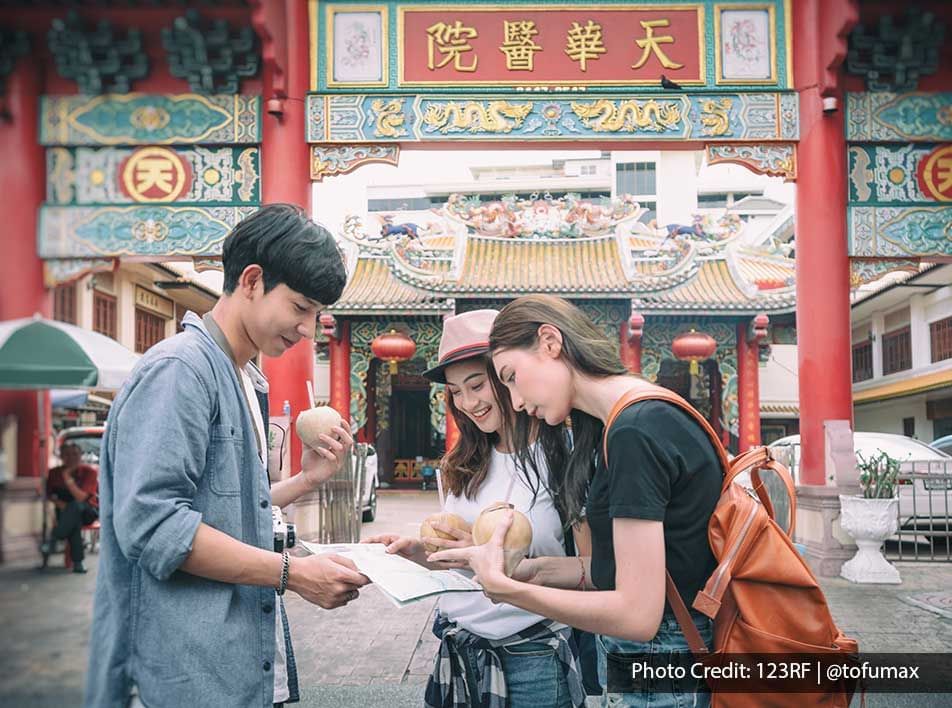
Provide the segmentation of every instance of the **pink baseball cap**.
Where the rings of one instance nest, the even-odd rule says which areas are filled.
[[[491,309],[480,309],[456,315],[445,319],[438,352],[438,365],[422,373],[427,379],[438,383],[446,383],[444,369],[448,365],[487,353],[489,349],[489,336],[498,311]]]

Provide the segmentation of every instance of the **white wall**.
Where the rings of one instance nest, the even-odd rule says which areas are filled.
[[[131,350],[135,351],[135,281],[120,269],[115,274],[117,318],[117,338],[119,343]]]
[[[93,288],[92,286],[93,276],[85,276],[77,282],[76,286],[77,302],[76,300],[77,314],[77,326],[84,329],[91,330],[93,326]]]
[[[759,382],[760,386],[760,399],[762,404],[772,403],[795,404],[799,401],[798,378],[798,358],[796,345],[781,345],[773,344],[771,348],[771,355],[766,365],[760,368]]]
[[[695,163],[695,153],[690,151],[666,151],[661,153],[660,159],[657,165],[657,222],[660,227],[669,224],[692,224],[692,216],[697,210],[697,175]]]
[[[931,442],[934,438],[933,422],[926,418],[926,399],[923,395],[854,406],[855,427],[858,432],[879,432],[903,435],[903,419],[909,417],[915,417],[915,437],[926,442]]]
[[[319,360],[315,359],[314,372],[314,394],[316,400],[328,401],[330,398],[330,362],[325,360]]]
[[[923,297],[924,314],[926,323],[931,323],[952,316],[952,286],[946,286]]]

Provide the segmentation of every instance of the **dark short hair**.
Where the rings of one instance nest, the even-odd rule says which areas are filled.
[[[223,290],[227,294],[234,292],[241,274],[249,265],[256,264],[262,267],[265,293],[282,283],[293,290],[324,305],[330,305],[338,300],[345,286],[346,272],[341,253],[332,235],[323,227],[313,222],[302,208],[295,205],[278,203],[264,206],[238,223],[224,241],[222,257],[224,272]]]

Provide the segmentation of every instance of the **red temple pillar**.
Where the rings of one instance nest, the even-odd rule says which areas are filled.
[[[40,84],[36,69],[29,58],[22,58],[8,79],[4,102],[9,115],[9,120],[0,120],[0,153],[3,157],[3,165],[0,169],[0,192],[3,196],[3,256],[0,260],[0,320],[29,317],[36,313],[51,317],[50,295],[45,286],[43,263],[37,252],[38,210],[45,197],[45,155],[38,136]],[[0,395],[0,416],[13,414],[17,419],[17,458],[7,460],[17,476],[40,476],[46,473],[49,450],[47,444],[50,433],[50,410],[48,393],[40,396],[44,410],[39,410],[37,393],[4,391]]]
[[[446,424],[445,445],[446,453],[453,449],[459,440],[460,432],[455,419],[449,409],[449,399],[450,395],[449,391],[444,388],[445,406],[445,418]]]
[[[351,394],[350,377],[351,373],[350,360],[350,323],[346,321],[338,321],[336,335],[329,339],[330,367],[330,405],[346,420],[350,421],[350,408]]]
[[[645,319],[640,313],[633,311],[630,318],[621,324],[620,341],[620,354],[623,365],[632,373],[640,375],[642,371],[642,338]]]
[[[796,280],[801,458],[799,483],[809,485],[824,485],[824,420],[852,420],[850,299],[849,295],[849,263],[847,245],[847,172],[842,99],[836,86],[836,74],[845,54],[845,35],[857,18],[855,3],[801,0],[794,4],[794,75],[799,98],[800,138],[797,150],[798,175],[796,201]]]
[[[304,101],[309,85],[308,3],[264,0],[263,22],[273,54],[282,57],[284,63],[269,63],[265,70],[264,99],[268,109],[263,116],[261,160],[263,203],[283,202],[296,204],[311,212],[311,185],[309,173],[309,152],[305,137],[305,116]],[[263,369],[270,383],[269,406],[272,411],[280,411],[285,399],[291,403],[292,418],[310,405],[306,385],[314,377],[314,341],[302,341],[278,358],[263,357]],[[295,433],[291,441],[291,474],[299,473],[302,445]]]
[[[753,334],[747,323],[737,325],[738,388],[739,418],[739,454],[752,448],[761,445],[759,382],[759,355],[760,341],[765,337],[768,320],[766,315],[758,315],[754,322]]]

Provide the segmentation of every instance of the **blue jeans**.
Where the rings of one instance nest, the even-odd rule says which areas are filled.
[[[502,663],[506,681],[509,708],[572,708],[570,692],[554,649],[546,644],[537,642],[525,642],[516,645],[500,647],[496,649]],[[464,657],[467,667],[467,682],[471,695],[478,695],[475,678],[474,661],[468,647],[459,647],[465,652]]]
[[[613,708],[707,708],[710,704],[710,693],[702,679],[693,680],[689,675],[685,680],[674,682],[669,681],[647,682],[642,693],[605,693],[604,705]],[[598,653],[598,672],[600,681],[607,691],[607,660],[609,654],[659,654],[673,652],[690,653],[689,647],[674,615],[665,614],[654,638],[648,642],[638,642],[602,635],[597,635],[596,642]],[[712,623],[707,617],[691,612],[704,643],[710,648],[712,643]]]

